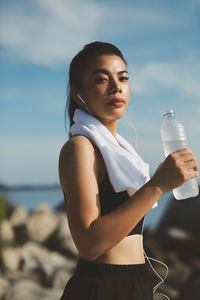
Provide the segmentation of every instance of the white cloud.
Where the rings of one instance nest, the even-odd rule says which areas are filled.
[[[104,20],[106,25],[106,32],[116,36],[123,35],[129,35],[130,37],[137,36],[137,38],[141,37],[143,39],[151,28],[151,35],[154,31],[157,32],[164,29],[168,30],[173,29],[182,28],[187,26],[190,20],[189,14],[184,13],[180,11],[178,13],[170,9],[164,9],[160,7],[156,8],[152,8],[148,5],[144,6],[142,4],[138,5],[131,4],[126,6],[123,2],[122,5],[118,5],[113,6],[108,4]]]
[[[99,26],[104,11],[101,5],[88,1],[69,1],[59,0],[55,1],[51,0],[45,0],[41,1],[37,0],[32,2],[35,10],[32,14],[28,11],[22,8],[15,10],[2,10],[0,15],[2,27],[0,41],[1,45],[8,47],[14,50],[16,56],[26,60],[40,64],[52,65],[64,61],[71,56],[74,51],[90,40],[94,38]]]
[[[176,93],[180,96],[185,97],[199,98],[200,96],[199,73],[200,75],[200,64],[198,60],[194,58],[194,59],[187,61],[180,60],[179,62],[156,62],[156,61],[148,63],[139,66],[130,67],[130,69],[134,69],[135,77],[134,87],[134,91],[136,95],[154,96],[159,95],[162,90],[170,92],[172,91]]]
[[[18,8],[14,7],[11,11],[11,6],[3,6],[0,13],[1,25],[1,29],[0,44],[13,50],[13,54],[23,60],[27,60],[38,64],[51,65],[64,62],[79,50],[85,44],[102,36],[107,37],[118,36],[128,34],[132,27],[132,33],[138,34],[150,27],[156,30],[163,28],[171,28],[179,26],[186,26],[188,19],[187,15],[178,18],[177,15],[160,9],[153,9],[146,7],[118,5],[110,3],[107,4],[99,2],[87,0],[82,1],[62,0],[30,0],[30,6],[19,4]]]

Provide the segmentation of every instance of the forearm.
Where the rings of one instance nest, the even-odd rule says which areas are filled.
[[[151,208],[155,202],[159,200],[163,193],[158,187],[153,185],[154,184],[150,181],[147,183],[124,203],[119,207],[112,212],[99,218],[92,223],[87,233],[86,244],[87,242],[86,248],[89,259],[94,259],[113,247],[121,241],[137,224],[141,219]]]

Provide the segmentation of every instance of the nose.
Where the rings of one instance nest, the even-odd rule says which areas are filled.
[[[113,80],[110,86],[110,92],[113,93],[119,93],[117,92],[121,93],[122,91],[121,85],[120,82]]]

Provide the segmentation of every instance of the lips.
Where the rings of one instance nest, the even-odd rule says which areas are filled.
[[[107,103],[110,105],[117,106],[115,107],[120,107],[124,105],[125,101],[123,99],[119,98],[114,98],[116,99],[113,99],[109,102]]]

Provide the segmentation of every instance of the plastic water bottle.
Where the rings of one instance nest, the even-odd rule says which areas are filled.
[[[175,113],[173,109],[170,109],[172,110],[166,111],[163,115],[163,120],[160,131],[163,144],[163,145],[165,156],[167,156],[171,153],[182,148],[186,148],[188,147],[186,135],[184,127],[176,118]],[[195,197],[199,194],[199,190],[197,177],[187,181],[182,185],[172,190],[174,196],[177,200],[186,199],[191,197]]]

